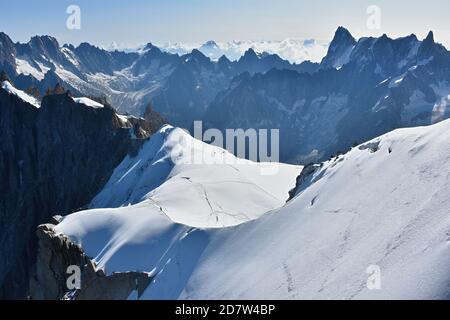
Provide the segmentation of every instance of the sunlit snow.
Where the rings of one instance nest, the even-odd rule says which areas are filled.
[[[10,82],[6,81],[5,80],[2,84],[1,88],[5,90],[10,94],[12,94],[18,97],[24,101],[36,107],[36,108],[40,108],[40,101],[24,92],[15,88]]]

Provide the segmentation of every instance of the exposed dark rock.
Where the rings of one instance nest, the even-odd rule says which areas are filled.
[[[112,107],[94,108],[75,103],[68,94],[44,96],[40,110],[26,103],[17,97],[0,89],[0,194],[0,245],[2,256],[0,260],[0,299],[19,299],[27,297],[29,278],[37,249],[35,231],[38,225],[49,222],[52,216],[56,214],[73,212],[88,204],[92,198],[98,193],[107,181],[115,168],[129,152],[135,151],[141,146],[142,140],[158,129],[151,126],[142,119],[134,121],[132,130],[117,120],[117,116]]]
[[[52,217],[50,221],[50,223],[56,225],[62,222],[62,221],[64,217],[59,215],[56,215]]]
[[[15,45],[8,35],[0,31],[0,66],[2,70],[3,70],[12,77],[16,75],[16,60],[15,62],[16,49]]]
[[[346,55],[349,49],[357,43],[355,39],[345,27],[339,27],[336,32],[334,37],[331,43],[327,54],[321,62],[322,68],[331,68],[336,66],[343,57],[345,55]]]
[[[373,142],[369,142],[360,146],[359,149],[360,150],[368,150],[372,153],[373,153],[377,152],[380,148],[380,141],[375,141]]]
[[[137,272],[115,273],[111,275],[106,275],[104,271],[97,268],[95,264],[90,258],[86,256],[82,249],[64,235],[57,235],[54,231],[54,225],[48,224],[39,226],[37,231],[38,245],[38,251],[36,269],[31,280],[30,289],[30,298],[37,300],[57,300],[61,299],[82,300],[123,300],[128,298],[133,291],[137,291],[139,297],[149,285],[152,277],[148,273]],[[67,280],[72,274],[67,270],[71,266],[75,266],[80,268],[80,287],[77,289],[69,289],[67,286]]]
[[[310,164],[306,166],[305,166],[300,174],[297,178],[296,181],[296,185],[289,193],[289,198],[287,202],[291,201],[302,189],[304,184],[311,176],[315,172],[322,167],[322,164]]]

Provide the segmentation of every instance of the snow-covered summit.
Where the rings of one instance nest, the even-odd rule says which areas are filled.
[[[220,227],[238,224],[258,217],[266,212],[282,205],[287,199],[289,190],[295,185],[295,175],[299,173],[301,167],[277,164],[278,173],[265,179],[262,172],[275,164],[254,163],[250,161],[235,158],[232,154],[220,148],[206,144],[193,138],[184,130],[166,125],[157,132],[142,148],[137,156],[128,156],[116,169],[106,186],[93,200],[90,207],[95,208],[117,207],[137,204],[146,201],[159,208],[173,221],[195,227]],[[242,206],[246,208],[244,213]]]
[[[79,242],[90,256],[94,257],[100,267],[106,267],[107,271],[146,270],[151,271],[163,267],[157,263],[173,241],[181,240],[193,228],[216,228],[237,225],[257,218],[269,211],[280,207],[287,201],[289,190],[294,187],[297,174],[301,171],[301,167],[280,164],[277,175],[261,176],[261,169],[268,165],[243,160],[239,161],[226,151],[194,139],[182,129],[165,126],[149,140],[135,156],[128,156],[116,169],[105,187],[92,202],[89,210],[70,215],[59,225],[57,231],[70,236],[72,240]],[[204,163],[196,163],[200,158]]]

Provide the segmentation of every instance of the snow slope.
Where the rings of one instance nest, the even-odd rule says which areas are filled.
[[[260,299],[433,299],[450,297],[450,197],[450,120],[427,127],[397,130],[353,149],[347,154],[325,163],[316,172],[305,178],[296,197],[286,205],[249,222],[226,228],[192,228],[186,225],[196,205],[192,205],[185,214],[185,224],[176,223],[147,198],[134,206],[117,209],[99,209],[74,214],[66,218],[56,229],[79,243],[102,265],[108,260],[108,270],[134,270],[151,271],[155,277],[142,298],[147,299],[227,299],[231,298]],[[380,290],[368,290],[369,268],[375,265],[380,271]],[[223,201],[238,202],[242,211],[249,213],[248,204],[241,199],[232,198],[232,188],[226,187],[221,194]],[[175,199],[182,190],[176,190]],[[187,202],[177,208],[188,206]]]
[[[239,160],[226,151],[194,139],[187,133],[181,129],[165,126],[146,143],[137,155],[127,157],[116,169],[104,189],[90,204],[90,210],[68,216],[58,227],[59,232],[69,235],[75,241],[80,243],[90,256],[94,257],[101,267],[107,267],[107,272],[134,270],[160,270],[159,262],[169,247],[193,228],[219,228],[237,225],[257,218],[269,211],[282,206],[287,201],[289,190],[295,186],[296,178],[302,167],[288,165],[255,163],[245,160]],[[277,166],[278,172],[274,175],[262,175],[269,166]],[[117,208],[115,209],[95,209],[97,208]]]
[[[40,108],[40,101],[24,92],[15,88],[9,81],[3,81],[1,87],[1,88],[5,90],[10,94],[16,95],[18,97],[24,101],[36,107],[36,108]]]
[[[101,104],[86,97],[81,97],[79,98],[72,98],[74,101],[75,102],[79,104],[83,104],[90,107],[97,108],[102,108],[105,106]]]
[[[49,68],[42,65],[41,63],[40,67],[38,63],[38,65],[41,70],[39,70],[31,65],[29,61],[26,59],[20,59],[16,57],[15,61],[17,66],[15,71],[19,74],[29,75],[33,76],[37,80],[41,81],[44,79],[46,72],[50,70]]]

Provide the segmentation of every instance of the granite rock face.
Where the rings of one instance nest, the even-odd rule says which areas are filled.
[[[51,217],[57,214],[74,212],[86,205],[108,180],[114,169],[122,160],[125,155],[138,149],[142,141],[159,128],[150,126],[144,119],[135,119],[124,122],[111,107],[95,108],[76,103],[68,94],[45,96],[39,109],[0,89],[0,195],[0,247],[2,256],[0,260],[0,299],[25,299],[29,292],[29,276],[36,257],[37,243],[35,232],[37,226],[50,221]]]
[[[55,300],[59,299],[82,300],[126,300],[135,290],[139,297],[150,283],[151,279],[150,274],[138,272],[114,273],[107,276],[103,270],[97,269],[95,264],[90,258],[85,255],[83,251],[79,246],[63,235],[59,235],[55,234],[52,224],[46,224],[38,227],[37,231],[38,243],[38,251],[36,267],[30,282],[30,298],[40,300]],[[75,289],[68,288],[67,282],[72,274],[68,268],[72,266],[79,267],[80,273],[80,284],[79,288]]]

